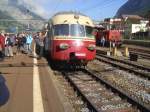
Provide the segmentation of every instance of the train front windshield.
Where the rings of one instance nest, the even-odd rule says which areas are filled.
[[[85,37],[94,38],[93,31],[93,27],[81,25],[79,24],[70,24],[72,25],[64,24],[60,24],[58,25],[54,25],[54,35],[57,36],[67,36],[71,35],[69,36],[81,37]]]
[[[89,26],[85,26],[86,32],[86,36],[92,38],[94,38],[93,31],[95,30],[93,28]]]
[[[57,36],[68,36],[69,34],[69,25],[67,24],[61,24],[57,25],[54,25],[54,35]]]
[[[71,24],[70,27],[70,32],[71,36],[74,36],[85,37],[85,33],[84,26],[79,24]]]

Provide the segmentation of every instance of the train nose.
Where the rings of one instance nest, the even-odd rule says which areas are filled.
[[[70,60],[79,59],[79,60],[82,59],[86,58],[86,53],[81,53],[75,52],[71,52],[70,55]]]
[[[94,44],[89,44],[90,45],[86,48],[89,49],[87,50],[94,51],[96,47]]]
[[[82,54],[82,55],[79,53],[71,52],[70,55],[70,61],[68,62],[75,64],[82,65],[86,65],[87,63],[87,61],[85,59],[85,55]]]

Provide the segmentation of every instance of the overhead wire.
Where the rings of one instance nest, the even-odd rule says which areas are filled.
[[[101,4],[100,3],[96,5],[93,5],[92,8],[88,9],[82,12],[85,12],[83,13],[93,11],[93,9],[99,8],[98,11],[103,10],[103,9],[108,7],[109,8],[112,3],[113,5],[113,3],[118,1],[114,0],[107,0],[109,1],[104,0],[106,1]]]
[[[60,0],[59,0],[56,5],[54,9],[54,13],[58,12],[57,11],[58,6],[60,6],[60,4],[64,1]]]
[[[103,6],[106,5],[108,5],[106,4],[114,1],[115,0],[106,0],[108,1],[104,0],[100,2],[99,3],[84,9],[81,9],[81,11],[85,12],[90,11],[94,9],[103,5]]]
[[[111,3],[104,5],[106,6],[101,6],[104,8],[110,6],[112,3],[120,1],[118,0],[119,1],[109,2]],[[122,1],[123,0],[121,0],[121,1]]]
[[[105,0],[104,0],[100,2],[97,3],[99,4],[95,4],[86,8],[80,10],[85,11],[87,11],[85,10],[91,9],[98,6],[99,5],[107,1]]]
[[[118,2],[116,1],[112,1],[114,2],[110,2],[110,3],[105,5],[100,8],[104,8],[102,9],[106,8],[111,6],[109,5],[111,5],[115,2]]]

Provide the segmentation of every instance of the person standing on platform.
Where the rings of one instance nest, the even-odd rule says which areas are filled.
[[[22,33],[21,39],[22,47],[22,52],[24,53],[28,52],[26,50],[26,41],[27,41],[25,33]]]
[[[32,41],[33,39],[31,34],[29,34],[31,33],[27,34],[26,38],[27,42],[26,40],[27,48],[27,52],[28,54],[32,54],[32,50],[31,47]]]
[[[5,55],[4,51],[5,53],[5,38],[2,34],[1,32],[0,34],[0,60],[3,60]]]
[[[13,48],[13,42],[11,40],[10,34],[7,33],[5,39],[5,56],[9,57],[13,57],[13,51],[12,46]]]
[[[115,46],[115,40],[113,40],[112,43],[113,49]]]
[[[41,33],[38,32],[35,34],[34,34],[33,38],[34,36],[35,46],[35,50],[36,54],[39,54],[39,48],[40,50],[39,41],[39,34]]]
[[[17,34],[16,41],[17,39],[17,54],[20,54],[21,50],[22,44],[21,40],[22,36],[21,34]]]
[[[102,36],[101,41],[101,46],[104,47],[105,45],[105,38],[106,37]]]
[[[44,52],[43,54],[44,50],[44,40],[47,34],[47,33],[40,32],[39,35],[39,48],[40,46],[39,54],[39,58],[40,60],[42,56],[43,58]]]

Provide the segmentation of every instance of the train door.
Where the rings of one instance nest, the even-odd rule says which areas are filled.
[[[49,24],[47,24],[47,26],[45,30],[46,30],[45,34],[43,35],[47,35],[46,36],[44,40],[44,51],[45,55],[47,55],[49,50],[49,32],[50,28],[49,30]]]
[[[47,51],[47,55],[51,57],[52,55],[52,39],[53,35],[52,30],[52,25],[50,24],[48,24],[47,30],[48,30],[46,39],[45,44],[45,50]]]
[[[52,26],[51,24],[51,31],[50,29],[51,34],[50,39],[50,51],[51,57],[54,57],[54,53],[55,51],[54,47],[55,41],[54,28],[53,24]]]

